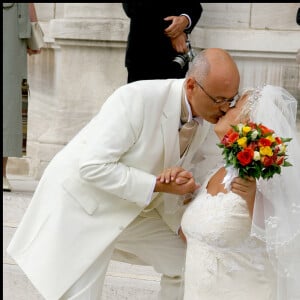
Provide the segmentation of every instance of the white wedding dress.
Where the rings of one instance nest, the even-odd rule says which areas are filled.
[[[211,173],[196,197],[184,213],[182,221],[182,229],[187,239],[187,249],[185,271],[185,277],[184,300],[268,300],[275,299],[276,290],[274,284],[274,278],[273,270],[268,260],[264,243],[256,238],[250,236],[251,221],[246,202],[239,196],[233,192],[219,193],[214,197],[207,192],[206,186]]]

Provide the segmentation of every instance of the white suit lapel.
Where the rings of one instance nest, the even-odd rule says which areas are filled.
[[[165,118],[162,122],[162,129],[164,140],[164,168],[167,168],[174,165],[179,158],[179,147],[178,124],[178,117],[174,118],[175,117],[168,117],[170,118]],[[169,119],[171,118],[172,120]]]
[[[164,169],[175,165],[178,160],[180,156],[179,142],[179,138],[178,131],[180,118],[181,108],[181,96],[183,87],[184,79],[174,82],[174,86],[170,92],[168,101],[164,108],[161,125],[164,141]]]

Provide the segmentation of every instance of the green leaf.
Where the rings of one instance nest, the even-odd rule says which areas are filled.
[[[292,164],[285,160],[282,166],[284,167],[293,166]]]
[[[281,141],[284,143],[289,142],[293,139],[291,138],[282,138],[281,136]]]

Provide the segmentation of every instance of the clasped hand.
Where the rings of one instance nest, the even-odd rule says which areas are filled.
[[[196,183],[192,173],[180,167],[173,167],[165,170],[160,174],[157,177],[156,181],[155,192],[161,192],[182,195],[193,193],[201,186]]]

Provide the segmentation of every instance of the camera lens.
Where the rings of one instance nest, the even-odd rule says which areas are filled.
[[[186,54],[180,54],[176,56],[173,60],[173,62],[178,63],[182,69],[186,64],[186,62],[187,64],[189,60],[189,56]]]

